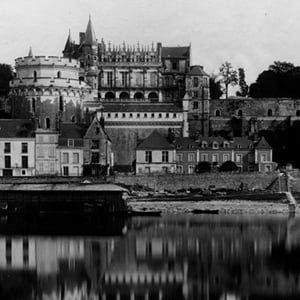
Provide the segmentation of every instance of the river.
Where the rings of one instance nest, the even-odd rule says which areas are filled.
[[[15,218],[0,218],[0,299],[43,299],[47,300],[64,299],[138,300],[228,299],[300,299],[300,218],[289,218],[285,216],[197,216],[187,215],[165,215],[161,217],[138,217],[129,219],[107,218],[102,220],[85,217],[41,218],[37,220]]]

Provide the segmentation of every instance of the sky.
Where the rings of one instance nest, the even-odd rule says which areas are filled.
[[[217,72],[221,64],[226,61],[231,62],[234,68],[244,67],[247,82],[252,84],[260,73],[276,60],[292,62],[296,65],[300,65],[300,0],[294,0],[0,0],[0,63],[14,64],[14,59],[21,56],[26,56],[31,45],[34,55],[61,55],[70,29],[73,39],[78,42],[79,31],[85,31],[90,13],[98,41],[110,41],[115,44],[136,44],[139,40],[140,44],[151,45],[152,42],[162,42],[163,46],[184,46],[191,43],[192,63],[202,65],[209,74]]]

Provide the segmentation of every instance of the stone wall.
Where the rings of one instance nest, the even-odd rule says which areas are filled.
[[[251,132],[254,133],[263,130],[269,130],[273,131],[276,127],[281,126],[288,120],[292,122],[300,120],[300,99],[279,99],[265,98],[261,99],[245,98],[233,98],[231,99],[214,99],[210,101],[210,134],[216,134],[222,131],[231,132],[229,131],[241,132],[237,134],[247,135]]]
[[[225,173],[207,173],[209,174],[185,175],[174,174],[162,175],[146,175],[142,176],[124,175],[119,175],[115,177],[115,183],[121,183],[129,185],[139,184],[154,189],[158,191],[166,189],[167,190],[175,191],[179,189],[186,189],[190,187],[206,189],[211,185],[213,185],[217,188],[237,189],[242,182],[249,190],[256,189],[265,189],[277,178],[277,174],[246,173],[239,174]]]

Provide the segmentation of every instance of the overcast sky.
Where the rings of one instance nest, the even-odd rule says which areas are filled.
[[[124,41],[130,44],[138,42],[142,44],[149,44],[159,42],[166,46],[187,45],[191,42],[192,48],[192,63],[203,65],[208,74],[218,70],[219,66],[225,61],[231,62],[235,68],[244,67],[246,74],[246,79],[249,83],[254,81],[259,73],[265,69],[275,60],[285,60],[300,66],[300,0],[0,0],[0,62],[13,64],[16,57],[28,55],[28,47],[32,46],[34,55],[61,55],[70,27],[73,39],[78,40],[78,31],[85,31],[90,13],[98,41],[103,37],[105,41],[120,44]]]

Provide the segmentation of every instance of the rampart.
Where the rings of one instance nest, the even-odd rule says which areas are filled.
[[[79,68],[79,61],[78,61],[74,59],[65,58],[58,56],[35,56],[31,57],[27,56],[28,57],[20,57],[16,59],[15,58],[15,62],[16,68],[24,66],[27,66],[32,65],[30,66],[53,65],[63,67]]]

